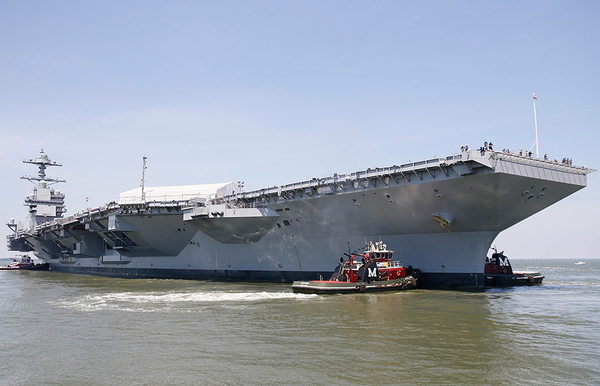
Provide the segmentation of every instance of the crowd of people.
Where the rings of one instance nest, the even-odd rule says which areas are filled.
[[[477,150],[481,151],[482,155],[487,151],[493,151],[493,144],[490,140],[490,142],[486,142]],[[532,157],[533,155],[532,150],[526,150],[520,149],[518,153],[519,156]],[[568,158],[562,158],[562,164],[572,166],[572,159]],[[469,150],[469,145],[461,145],[461,153]],[[512,154],[508,148],[503,148],[502,152],[509,154]],[[543,158],[545,161],[549,161],[547,153],[546,155],[545,153]],[[558,159],[552,160],[556,163],[558,163]]]
[[[488,151],[493,151],[493,143],[491,142],[487,143],[489,142],[485,141],[483,146],[479,148],[479,151],[484,152],[490,150]],[[464,152],[469,150],[469,146],[467,145],[461,145],[461,152]]]

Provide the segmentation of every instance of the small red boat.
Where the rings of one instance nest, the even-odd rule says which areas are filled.
[[[13,262],[8,265],[4,266],[0,266],[0,270],[49,270],[49,263],[41,263],[35,264],[30,256],[24,254],[18,261],[17,258],[13,258]]]
[[[377,243],[370,242],[366,252],[359,254],[345,254],[349,259],[340,258],[340,262],[329,280],[293,281],[292,290],[299,293],[339,293],[368,292],[386,290],[400,290],[416,288],[420,271],[411,267],[404,268],[401,262],[393,260],[393,251],[387,249],[387,246],[381,241]]]

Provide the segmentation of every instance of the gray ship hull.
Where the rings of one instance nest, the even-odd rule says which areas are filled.
[[[328,277],[344,252],[360,248],[370,240],[383,240],[403,263],[421,269],[426,286],[484,287],[484,260],[490,245],[500,232],[585,187],[587,174],[593,170],[497,152],[471,152],[455,156],[319,179],[249,192],[240,192],[205,200],[168,201],[140,200],[110,205],[16,233],[9,237],[9,249],[33,252],[57,271],[113,276],[260,281],[281,281],[308,280]]]

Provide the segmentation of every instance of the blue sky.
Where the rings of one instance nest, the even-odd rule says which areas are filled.
[[[571,157],[576,164],[599,169],[598,143],[600,43],[600,3],[593,1],[425,1],[419,2],[397,1],[114,1],[82,2],[4,1],[0,3],[0,145],[1,212],[4,218],[26,219],[23,197],[31,191],[31,184],[18,178],[36,169],[20,162],[44,150],[64,167],[50,168],[48,174],[68,180],[56,187],[67,194],[68,214],[84,208],[87,195],[93,207],[115,200],[120,192],[139,186],[142,156],[148,156],[147,184],[151,186],[193,184],[243,180],[248,190],[378,166],[385,166],[455,153],[463,143],[475,147],[492,140],[498,148],[529,148],[535,140],[531,91],[537,92],[540,152],[555,158]],[[590,174],[587,188],[502,233],[495,242],[511,257],[599,257],[596,245],[600,173]]]

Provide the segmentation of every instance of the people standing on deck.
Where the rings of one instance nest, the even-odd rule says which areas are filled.
[[[483,146],[477,149],[483,153],[486,151],[493,151],[493,144],[494,143],[485,141]],[[466,145],[461,145],[460,149],[461,151],[462,152],[469,151],[469,147],[468,144]],[[508,150],[503,150],[506,151]]]

